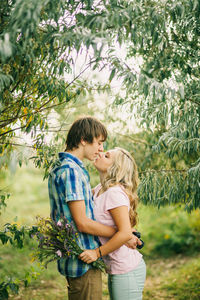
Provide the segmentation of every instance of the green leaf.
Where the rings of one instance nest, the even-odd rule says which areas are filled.
[[[116,69],[115,68],[113,69],[112,70],[109,77],[109,82],[111,82],[115,75]]]

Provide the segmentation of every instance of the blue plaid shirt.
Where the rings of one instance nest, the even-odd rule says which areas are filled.
[[[90,184],[90,180],[89,175],[86,169],[85,169],[81,160],[67,152],[60,152],[59,155],[60,165],[56,167],[50,172],[48,184],[50,203],[51,218],[57,222],[61,216],[65,216],[73,225],[76,230],[78,231],[72,217],[70,210],[68,206],[68,201],[84,200],[86,209],[86,216],[89,218],[94,220],[93,207],[93,198]],[[65,276],[73,277],[77,277],[81,276],[91,268],[91,266],[83,262],[77,258],[62,258],[58,260],[58,269],[61,274]],[[80,232],[78,240],[79,246],[83,249],[94,249],[99,247],[99,242],[98,238],[92,235]]]

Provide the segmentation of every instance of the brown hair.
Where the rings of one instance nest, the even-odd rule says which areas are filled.
[[[102,136],[103,140],[105,141],[107,137],[107,131],[104,125],[98,120],[93,117],[84,117],[77,119],[72,125],[69,130],[66,141],[66,151],[69,150],[77,149],[82,139],[87,142],[89,143],[93,143],[94,138],[99,138],[97,137]]]

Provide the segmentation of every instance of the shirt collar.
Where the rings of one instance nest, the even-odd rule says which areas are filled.
[[[59,155],[59,159],[62,163],[62,161],[68,159],[69,157],[69,159],[74,161],[76,163],[83,168],[84,166],[82,161],[75,156],[70,153],[66,152],[61,152],[57,155]]]

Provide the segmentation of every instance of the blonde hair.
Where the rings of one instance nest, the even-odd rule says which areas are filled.
[[[124,149],[117,147],[116,150],[116,155],[115,153],[113,164],[108,168],[107,173],[102,183],[102,191],[105,192],[109,188],[113,186],[118,185],[123,186],[124,190],[129,198],[130,202],[130,207],[129,214],[131,226],[135,226],[137,223],[137,212],[136,210],[138,202],[137,189],[139,181],[138,176],[138,172],[136,163],[134,159],[129,152]]]

